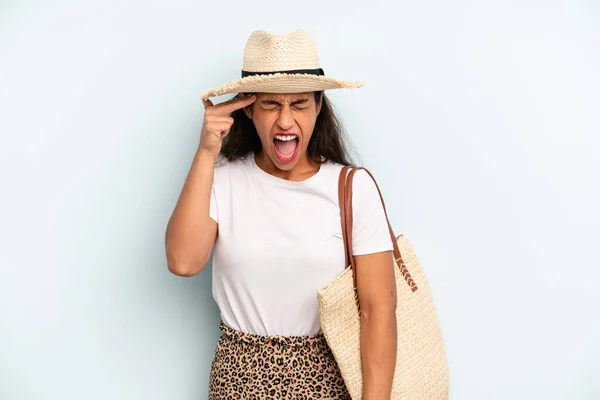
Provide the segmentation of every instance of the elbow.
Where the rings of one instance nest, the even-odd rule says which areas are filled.
[[[191,277],[196,275],[202,270],[196,266],[185,265],[181,264],[175,264],[169,263],[168,268],[171,273],[177,276],[186,277]]]
[[[365,304],[361,304],[361,318],[364,322],[375,321],[373,320],[381,321],[385,321],[396,322],[396,302],[394,297],[388,301],[379,302],[375,303],[365,302]]]
[[[191,252],[189,248],[173,243],[167,235],[165,242],[165,251],[168,270],[175,275],[185,277],[190,277],[196,275],[201,272],[208,262],[212,251],[212,249],[202,249],[196,246]]]
[[[389,307],[385,307],[387,308],[369,309],[365,308],[361,308],[361,316],[362,322],[367,323],[378,321],[382,322],[386,321],[391,323],[396,321],[396,316],[395,309]]]
[[[208,262],[208,258],[201,260],[180,260],[167,254],[167,263],[168,269],[172,274],[183,277],[191,277],[196,275],[202,271]]]

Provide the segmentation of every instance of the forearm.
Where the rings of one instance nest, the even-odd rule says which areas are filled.
[[[199,272],[204,266],[210,256],[214,239],[214,232],[208,229],[210,222],[210,199],[214,173],[215,158],[210,154],[198,151],[195,156],[191,167],[172,215],[169,221],[166,232],[166,250],[169,269],[174,273],[180,275],[192,275]]]
[[[363,377],[363,400],[389,400],[391,395],[391,390],[396,361],[397,331],[395,312],[392,310],[383,310],[364,310],[361,314],[361,345]]]

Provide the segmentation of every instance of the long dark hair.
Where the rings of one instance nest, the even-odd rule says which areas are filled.
[[[353,152],[350,147],[343,125],[335,113],[324,92],[314,92],[316,102],[322,101],[321,109],[316,121],[313,133],[308,145],[307,152],[309,159],[316,163],[323,163],[323,158],[340,164],[353,166]],[[252,153],[257,154],[262,150],[261,142],[252,120],[245,115],[243,108],[232,112],[231,117],[235,120],[228,135],[224,138],[221,150],[221,154],[229,161],[244,158]],[[233,98],[239,98],[238,94]]]

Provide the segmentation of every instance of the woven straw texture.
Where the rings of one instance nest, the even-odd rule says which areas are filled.
[[[277,35],[264,31],[258,31],[252,32],[245,46],[243,68],[246,71],[252,72],[275,71],[284,71],[298,69],[315,69],[320,68],[318,53],[316,45],[314,41],[306,31],[302,30],[294,30],[285,35]]]
[[[360,88],[363,84],[357,81],[339,80],[325,76],[302,74],[276,73],[279,71],[285,71],[315,69],[320,68],[317,46],[311,36],[305,30],[296,30],[283,35],[277,35],[264,31],[256,31],[251,34],[245,46],[243,65],[243,70],[250,72],[274,72],[270,74],[248,76],[204,92],[201,97],[206,100],[210,97],[234,93],[251,93],[255,92],[272,93],[299,93],[344,88]]]
[[[425,273],[409,241],[403,234],[396,238],[402,261],[419,290],[413,291],[403,275],[399,263],[395,262],[395,274],[397,293],[397,355],[391,400],[448,400],[449,384],[449,374],[445,350],[436,310]],[[362,399],[362,374],[360,344],[360,316],[355,291],[352,267],[348,267],[340,276],[317,292],[322,330],[339,366],[342,376],[353,400]]]

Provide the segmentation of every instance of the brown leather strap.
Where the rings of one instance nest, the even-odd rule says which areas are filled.
[[[341,170],[338,185],[338,203],[340,207],[340,215],[344,248],[345,254],[345,260],[344,269],[349,265],[349,256],[351,255],[348,244],[348,239],[346,233],[345,203],[345,185],[348,172],[351,167],[347,166],[344,166]]]
[[[352,193],[352,181],[355,169],[353,167],[346,178],[345,185],[344,205],[345,215],[346,234],[348,245],[348,252],[350,259],[350,263],[353,273],[354,288],[357,289],[357,277],[355,259],[353,253],[353,216]]]
[[[339,195],[340,201],[340,208],[346,217],[342,217],[342,227],[344,234],[345,249],[347,249],[347,257],[350,256],[350,263],[353,270],[354,284],[355,288],[357,287],[356,276],[356,267],[352,249],[352,229],[353,223],[352,202],[353,178],[355,173],[359,170],[364,170],[373,180],[378,191],[382,204],[386,218],[393,246],[393,250],[394,258],[397,263],[403,277],[414,293],[418,288],[411,276],[402,258],[397,242],[396,237],[390,224],[384,200],[380,189],[373,175],[365,168],[359,167],[357,168],[352,168],[350,172],[344,171],[343,175],[344,179],[340,178],[339,185],[340,183],[339,192],[343,191],[341,185],[345,182],[344,196]]]

